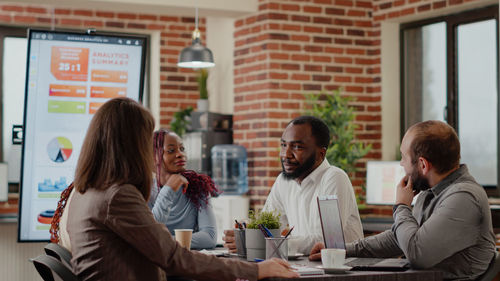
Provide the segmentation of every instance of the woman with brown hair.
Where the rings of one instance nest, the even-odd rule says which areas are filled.
[[[182,139],[176,134],[165,129],[161,129],[154,132],[153,143],[155,158],[155,173],[154,184],[151,190],[151,197],[149,203],[155,218],[158,222],[164,223],[173,235],[175,229],[193,229],[191,249],[201,249],[214,248],[216,244],[216,221],[214,212],[209,200],[210,196],[216,196],[218,192],[213,181],[209,176],[197,173],[191,170],[186,170],[186,154]]]
[[[163,224],[156,222],[146,203],[149,196],[152,183],[153,159],[152,139],[154,122],[150,113],[138,103],[128,98],[117,98],[104,103],[94,116],[87,131],[78,162],[74,182],[74,194],[67,210],[68,214],[67,230],[70,238],[73,256],[72,263],[74,272],[83,280],[159,280],[159,268],[163,269],[169,274],[193,279],[214,280],[230,280],[243,279],[254,280],[273,276],[286,277],[298,277],[297,273],[292,271],[286,262],[274,259],[257,264],[252,264],[233,259],[218,258],[185,249],[173,240],[167,228]]]

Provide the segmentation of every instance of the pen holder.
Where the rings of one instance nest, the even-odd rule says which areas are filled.
[[[237,253],[239,257],[246,257],[246,248],[245,229],[234,229],[235,241],[236,245]]]
[[[278,237],[280,238],[265,238],[266,240],[266,259],[274,258],[274,257],[285,260],[288,260],[288,243],[287,238],[283,237]]]
[[[246,250],[247,257],[247,261],[253,261],[257,258],[258,259],[265,259],[266,255],[266,246],[265,237],[260,229],[251,229],[247,228],[245,231],[245,237],[247,252]],[[280,237],[280,229],[271,229],[270,231],[274,237]]]

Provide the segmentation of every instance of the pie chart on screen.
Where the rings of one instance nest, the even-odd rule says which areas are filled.
[[[65,161],[69,159],[72,153],[73,149],[72,144],[68,138],[64,137],[56,137],[51,140],[47,146],[47,151],[49,156],[51,160],[57,163],[65,162]]]

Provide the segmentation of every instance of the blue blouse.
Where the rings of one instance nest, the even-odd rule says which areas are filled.
[[[175,229],[193,229],[193,234],[191,244],[191,249],[210,249],[215,247],[217,242],[216,233],[216,220],[213,208],[210,203],[202,205],[199,210],[191,203],[186,195],[182,191],[180,187],[176,193],[173,189],[165,185],[158,191],[155,178],[151,192],[150,199],[148,204],[151,209],[155,219],[159,222],[164,223],[174,237]]]

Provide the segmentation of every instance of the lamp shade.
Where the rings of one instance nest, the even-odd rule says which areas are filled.
[[[215,66],[213,55],[211,50],[202,45],[199,38],[194,38],[192,41],[192,45],[183,49],[179,55],[178,66],[186,68],[209,68]]]

